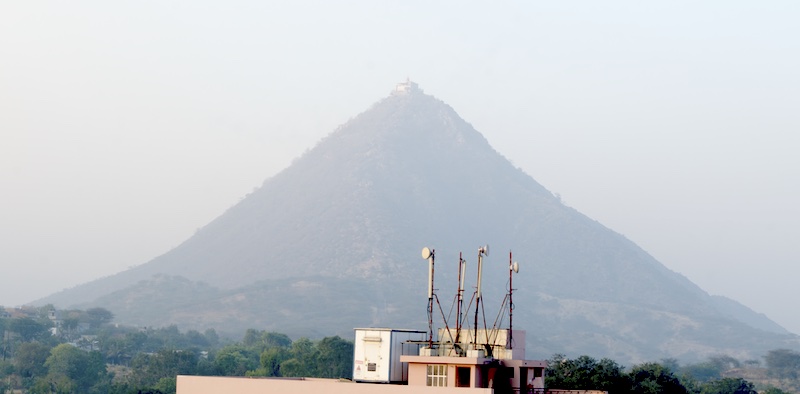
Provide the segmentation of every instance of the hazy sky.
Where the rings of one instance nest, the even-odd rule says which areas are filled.
[[[710,293],[732,297],[799,334],[800,215],[800,1],[634,1],[506,2],[502,5],[457,1],[292,1],[97,1],[0,1],[0,292],[0,305],[13,306],[141,264],[179,244],[340,125],[389,94],[395,83],[410,77],[427,92],[448,103],[506,157],[575,208],[635,241],[669,268],[684,275]]]

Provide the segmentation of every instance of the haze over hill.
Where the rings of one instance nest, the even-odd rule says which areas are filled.
[[[693,359],[716,353],[752,358],[778,347],[798,348],[798,340],[778,325],[731,300],[712,297],[684,277],[669,270],[631,241],[571,208],[493,149],[483,136],[446,104],[409,83],[340,127],[295,162],[174,249],[139,267],[49,296],[39,302],[62,306],[102,306],[114,311],[119,322],[144,325],[176,324],[184,328],[215,328],[237,332],[249,327],[291,332],[295,335],[348,334],[355,326],[425,327],[425,265],[418,252],[425,245],[437,252],[437,287],[446,305],[454,287],[454,274],[459,251],[468,261],[468,274],[473,274],[477,247],[489,243],[493,251],[485,266],[485,294],[489,309],[503,298],[509,250],[523,267],[515,280],[515,327],[528,329],[528,350],[543,358],[555,352],[590,354],[624,360],[650,360],[666,357]]]

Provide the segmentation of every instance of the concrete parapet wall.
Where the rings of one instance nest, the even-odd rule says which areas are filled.
[[[177,394],[217,394],[222,393],[255,394],[271,393],[292,394],[322,393],[329,394],[405,394],[412,393],[451,394],[492,394],[494,390],[486,388],[469,388],[417,386],[411,387],[404,385],[357,383],[345,380],[302,378],[294,379],[270,378],[216,377],[194,376],[182,376],[177,376]]]

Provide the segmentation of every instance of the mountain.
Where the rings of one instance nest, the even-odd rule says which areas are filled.
[[[460,251],[468,262],[468,277],[474,278],[478,246],[489,244],[493,253],[485,261],[483,286],[489,326],[505,294],[510,250],[523,267],[514,280],[514,327],[528,330],[528,351],[542,358],[557,352],[637,361],[671,357],[688,360],[719,353],[742,357],[759,357],[774,348],[798,348],[798,338],[738,304],[719,301],[679,274],[672,272],[628,239],[569,207],[493,149],[485,138],[447,105],[408,82],[342,126],[289,166],[177,247],[139,267],[49,296],[37,302],[76,307],[103,306],[116,313],[118,322],[145,325],[177,324],[182,328],[214,328],[242,333],[246,328],[272,329],[299,335],[351,335],[353,326],[427,327],[427,263],[419,256],[422,246],[436,250],[436,283],[443,311],[449,310],[456,285],[457,262]]]

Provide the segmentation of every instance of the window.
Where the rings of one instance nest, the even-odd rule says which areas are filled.
[[[427,365],[427,386],[443,387],[447,387],[447,365],[440,364]]]
[[[456,387],[470,387],[470,373],[471,375],[470,367],[456,367]]]

